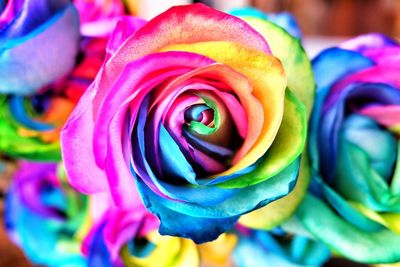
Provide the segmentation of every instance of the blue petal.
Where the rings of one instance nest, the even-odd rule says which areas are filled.
[[[5,210],[6,210],[5,216],[7,230],[8,230],[13,240],[17,242],[29,259],[36,264],[56,267],[71,266],[82,267],[86,266],[86,261],[83,255],[58,251],[54,249],[57,245],[59,238],[59,231],[62,226],[62,222],[48,220],[27,208],[20,199],[14,188],[11,188],[7,197]]]
[[[363,56],[358,53],[337,48],[332,48],[326,50],[320,54],[312,61],[317,87],[317,92],[315,101],[309,126],[309,140],[308,147],[312,166],[314,170],[319,170],[320,161],[318,155],[318,149],[319,147],[317,137],[317,133],[320,128],[320,121],[323,103],[333,84],[338,80],[345,76],[350,75],[363,69],[373,66],[374,64],[371,60]]]
[[[159,202],[166,207],[181,213],[198,217],[215,217],[213,218],[230,217],[240,215],[261,207],[286,195],[293,189],[296,184],[300,161],[296,160],[280,173],[273,177],[261,183],[238,190],[233,196],[218,204],[211,207],[203,206],[188,202],[179,202],[164,198],[160,198]]]
[[[291,240],[285,240],[285,242],[281,242],[270,233],[265,231],[253,231],[248,235],[241,235],[237,246],[234,251],[233,255],[235,266],[242,267],[297,267],[304,266],[315,267],[320,266],[329,259],[330,254],[329,250],[325,245],[301,236],[293,236]]]
[[[73,5],[69,4],[62,12],[59,12],[39,27],[32,31],[22,37],[6,39],[0,39],[0,93],[32,94],[44,86],[49,84],[67,74],[74,67],[79,47],[80,36],[79,25],[79,17],[77,12]]]
[[[52,125],[33,120],[26,112],[24,105],[24,97],[20,96],[11,96],[9,99],[9,104],[10,110],[15,120],[23,126],[23,127],[38,131],[45,131],[55,129]]]
[[[229,228],[237,220],[240,215],[261,207],[288,194],[293,188],[296,182],[300,161],[298,158],[284,170],[276,176],[256,185],[247,187],[236,191],[233,195],[224,201],[213,206],[207,206],[199,205],[189,202],[180,202],[158,196],[147,187],[140,178],[136,177],[139,192],[147,208],[159,217],[161,222],[161,232],[165,234],[188,237],[198,242],[203,242],[212,240]],[[194,225],[189,222],[196,222]],[[201,225],[200,227],[197,222]]]
[[[200,217],[183,214],[170,209],[162,204],[164,199],[154,193],[139,179],[137,179],[137,186],[146,207],[159,218],[161,223],[159,230],[160,234],[167,235],[178,236],[192,239],[195,243],[202,243],[214,240],[221,234],[233,227],[239,217],[238,216],[223,218],[214,218]]]
[[[243,9],[238,9],[230,11],[229,14],[239,17],[246,17],[246,16],[259,18],[265,20],[267,20],[275,24],[284,29],[291,35],[296,38],[300,39],[302,35],[300,28],[297,23],[296,19],[288,12],[276,13],[277,14],[267,13],[267,14],[257,9],[253,8],[241,8]]]
[[[90,245],[88,257],[88,267],[112,267],[112,264],[110,260],[111,259],[110,254],[104,240],[103,232],[104,226],[103,224],[95,233]]]
[[[195,183],[196,174],[191,166],[188,162],[173,138],[170,135],[163,125],[160,125],[159,136],[159,143],[161,162],[163,166],[163,173],[162,175],[182,178],[186,180],[190,183]]]

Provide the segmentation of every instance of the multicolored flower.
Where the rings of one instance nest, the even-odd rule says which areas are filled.
[[[144,207],[140,210],[125,210],[111,209],[107,211],[92,231],[85,243],[84,250],[87,254],[89,267],[146,266],[198,266],[198,256],[195,244],[188,240],[175,237],[161,236],[155,231],[158,227],[158,220],[151,214],[146,211]]]
[[[105,48],[107,43],[107,39],[97,38],[86,38],[81,41],[81,53],[76,65],[72,71],[66,76],[41,89],[39,93],[31,96],[13,95],[0,95],[0,150],[6,154],[15,157],[36,160],[55,161],[61,159],[60,144],[60,130],[79,100],[80,97],[93,80],[101,66],[105,55]]]
[[[324,51],[314,59],[313,63],[318,89],[310,127],[309,155],[312,161],[313,181],[310,194],[305,198],[296,215],[297,221],[301,223],[301,228],[328,245],[335,252],[348,258],[364,263],[388,263],[400,260],[400,159],[399,155],[400,113],[400,46],[393,40],[377,34],[362,35],[337,47]]]
[[[67,185],[66,180],[58,172],[56,163],[41,163],[21,162],[20,167],[15,176],[7,195],[5,207],[5,220],[7,230],[11,238],[19,245],[30,260],[36,264],[58,267],[75,266],[73,267],[86,266],[86,260],[80,251],[81,241],[86,232],[85,217],[89,214],[86,196],[79,194]]]
[[[67,0],[51,1],[53,0],[10,0],[0,2],[0,93],[28,94],[32,94],[43,87],[67,74],[73,68],[79,48],[79,21],[77,12],[74,6]]]
[[[269,231],[252,230],[239,226],[239,241],[233,255],[236,267],[302,267],[300,266],[317,267],[322,266],[329,258],[331,253],[326,246],[305,236],[295,235],[289,234],[279,228]]]
[[[126,210],[118,209],[112,206],[109,200],[106,199],[104,194],[91,195],[92,213],[94,223],[89,235],[86,238],[83,246],[83,250],[87,256],[89,267],[99,267],[138,266],[145,267],[158,266],[173,267],[200,266],[200,261],[208,266],[219,267],[229,266],[231,253],[236,243],[236,238],[233,234],[227,235],[222,235],[215,241],[197,246],[193,241],[181,238],[169,236],[162,236],[157,233],[159,222],[157,218],[146,210],[144,206],[131,210]]]
[[[241,215],[262,207],[287,195],[295,187],[306,133],[306,113],[311,106],[314,86],[309,62],[299,42],[273,23],[259,29],[265,38],[243,20],[198,4],[174,7],[145,24],[122,21],[111,38],[108,49],[110,55],[93,83],[83,96],[61,132],[63,155],[71,184],[84,193],[110,192],[116,204],[123,208],[133,208],[141,204],[141,198],[149,210],[161,219],[160,233],[190,238],[199,243],[212,240],[233,226]],[[286,213],[270,213],[263,221],[275,216],[275,222],[287,217],[293,208]],[[294,201],[285,205],[296,206],[298,202]]]

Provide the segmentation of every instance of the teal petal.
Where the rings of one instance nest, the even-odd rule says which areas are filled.
[[[400,261],[400,252],[399,248],[400,240],[400,236],[385,228],[381,230],[372,232],[366,232],[350,223],[337,214],[321,200],[311,195],[307,195],[303,202],[300,206],[295,216],[298,221],[310,234],[327,245],[338,254],[355,261],[369,264],[386,263],[391,263]]]

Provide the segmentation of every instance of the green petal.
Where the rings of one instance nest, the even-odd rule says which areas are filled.
[[[344,220],[339,216],[322,201],[309,194],[308,194],[298,209],[295,217],[299,220],[303,227],[311,233],[315,237],[323,242],[336,252],[345,257],[355,261],[371,264],[384,263],[391,263],[400,261],[400,252],[399,248],[400,240],[400,236],[385,228],[382,231],[368,232],[363,231],[352,224]]]
[[[274,55],[282,61],[288,80],[288,86],[306,107],[307,113],[307,117],[309,117],[313,104],[315,89],[315,82],[310,61],[299,39],[293,37],[282,28],[268,21],[253,17],[240,17],[245,21],[261,34],[262,34],[267,41]]]
[[[271,230],[290,218],[296,210],[299,205],[306,194],[310,180],[311,174],[308,158],[306,154],[303,154],[301,164],[299,176],[295,187],[291,193],[284,197],[271,203],[264,207],[242,216],[239,221],[242,224],[250,228],[258,229]]]
[[[276,137],[272,145],[265,155],[256,163],[257,165],[254,170],[246,174],[220,184],[217,186],[224,188],[241,188],[260,183],[274,176],[280,172],[296,159],[302,152],[305,144],[307,129],[305,106],[298,100],[296,96],[287,88],[285,98],[285,108],[282,122]]]
[[[32,138],[20,136],[18,132],[18,125],[12,117],[8,108],[6,96],[0,96],[0,151],[10,156],[18,158],[23,158],[31,160],[52,161],[56,161],[61,160],[60,144],[59,142],[51,143],[43,143],[40,139],[32,137]]]
[[[400,194],[400,141],[398,141],[397,148],[397,160],[395,166],[394,172],[390,186],[390,190],[392,194]]]

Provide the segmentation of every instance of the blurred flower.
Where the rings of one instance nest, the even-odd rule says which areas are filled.
[[[215,267],[224,267],[231,266],[231,254],[236,243],[236,236],[232,234],[225,234],[220,236],[217,240],[200,245],[196,245],[193,241],[182,238],[167,236],[161,236],[156,231],[159,225],[158,219],[146,210],[144,206],[140,206],[132,210],[125,210],[116,208],[106,194],[96,194],[91,196],[91,206],[93,221],[93,226],[83,245],[83,250],[88,258],[88,266],[91,267],[146,266],[150,267],[155,266],[193,267],[200,266],[200,258],[202,266]]]
[[[125,15],[124,6],[122,0],[74,0],[73,2],[79,13],[81,28],[81,32],[83,36],[90,37],[108,36],[112,32],[115,27],[118,20],[120,16]]]
[[[79,47],[79,24],[78,15],[73,5],[67,0],[60,0],[56,1],[48,0],[9,0],[5,2],[0,0],[0,93],[28,94],[32,94],[41,88],[58,79],[69,72],[74,66]]]
[[[102,38],[86,38],[81,41],[81,51],[80,56],[74,68],[66,77],[62,78],[43,88],[36,94],[31,96],[11,95],[0,95],[0,151],[13,157],[23,158],[33,160],[48,160],[52,161],[61,159],[60,146],[60,130],[82,95],[88,86],[93,80],[103,62],[107,40]]]
[[[235,266],[240,267],[298,267],[302,266],[315,267],[321,266],[330,258],[330,250],[324,245],[307,237],[288,234],[280,229],[275,229],[271,232],[241,228],[239,231],[239,242],[234,252]]]
[[[20,167],[15,176],[7,195],[5,206],[5,217],[6,227],[11,239],[19,245],[30,260],[36,264],[58,267],[73,267],[86,266],[86,261],[80,251],[82,237],[87,231],[84,219],[87,214],[87,201],[86,197],[76,192],[66,184],[66,180],[57,171],[57,163],[39,163],[21,162]]]
[[[285,30],[292,36],[300,39],[302,35],[301,30],[296,20],[291,13],[286,12],[278,13],[265,13],[257,9],[253,8],[244,8],[242,9],[237,9],[230,11],[230,14],[243,18],[249,17],[250,18],[257,18],[262,20],[266,20],[277,25]]]
[[[297,212],[296,217],[302,231],[308,231],[312,236],[325,243],[337,253],[353,260],[366,263],[388,263],[400,260],[400,159],[399,155],[400,111],[400,46],[394,41],[384,36],[375,33],[358,37],[339,46],[325,50],[312,61],[317,83],[317,94],[310,127],[309,152],[312,164],[313,178],[311,193],[307,196]]]
[[[91,201],[93,210],[99,209],[99,204],[104,211],[96,211],[93,227],[85,240],[83,249],[88,258],[88,267],[146,266],[183,266],[198,266],[198,256],[195,245],[191,241],[179,238],[166,236],[161,236],[155,231],[158,227],[158,220],[143,207],[139,207],[133,210],[125,210],[113,208],[104,196],[104,193],[92,196]]]

